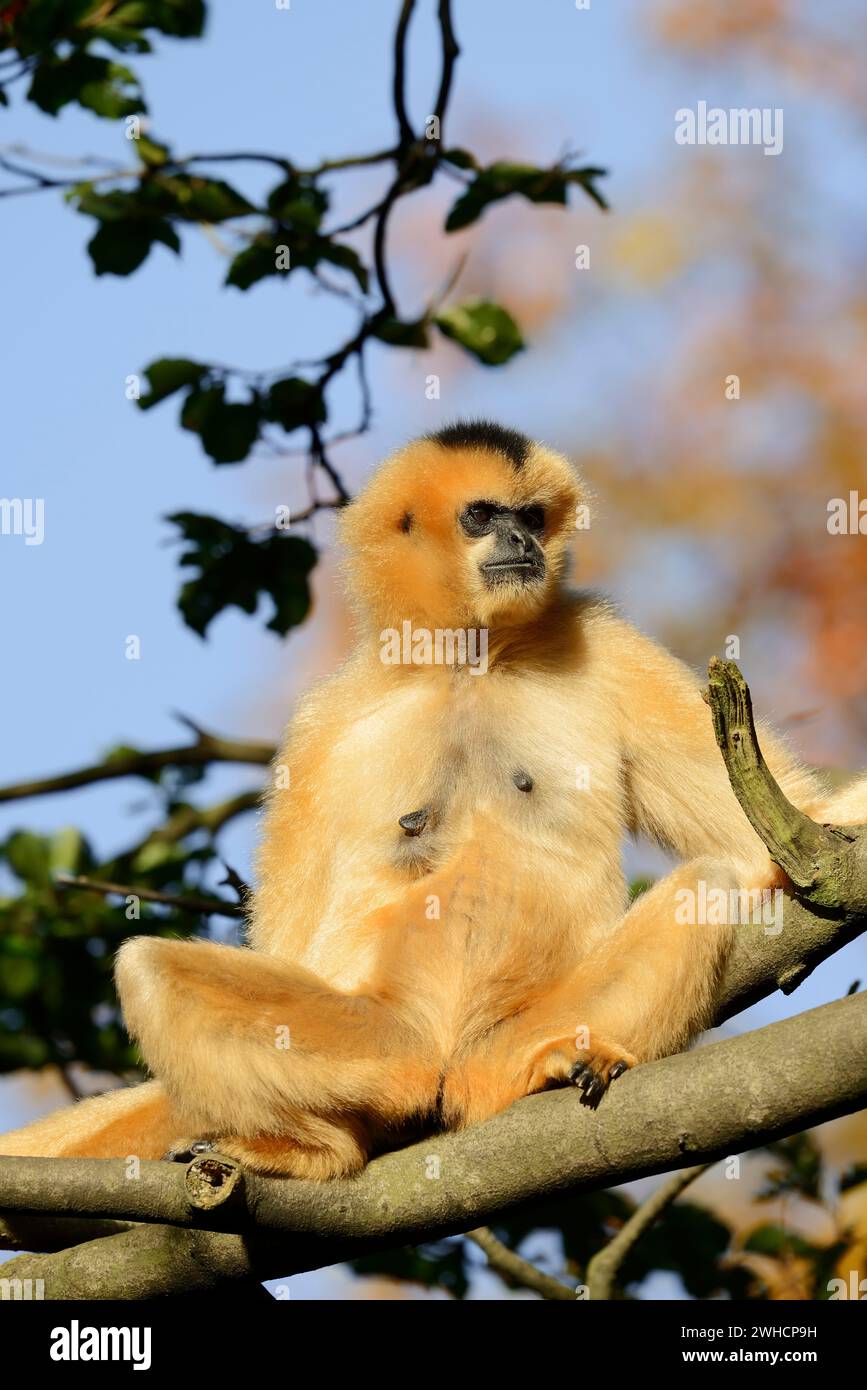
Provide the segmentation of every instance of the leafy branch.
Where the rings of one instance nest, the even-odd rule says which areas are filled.
[[[606,171],[565,158],[547,169],[502,160],[484,168],[469,151],[445,144],[443,135],[460,55],[450,0],[436,0],[441,70],[423,131],[416,128],[409,114],[407,94],[408,45],[417,0],[402,0],[394,33],[391,96],[398,141],[385,149],[323,160],[312,168],[299,167],[288,155],[249,150],[179,155],[141,124],[146,102],[133,71],[101,55],[101,48],[147,54],[153,34],[189,38],[201,35],[206,11],[200,0],[145,0],[134,6],[89,0],[58,7],[52,0],[34,0],[26,7],[9,6],[0,12],[0,53],[17,54],[32,76],[28,97],[50,115],[75,102],[108,119],[125,119],[134,160],[107,168],[99,160],[88,178],[57,176],[49,159],[13,145],[0,153],[0,166],[18,181],[0,191],[0,197],[61,190],[73,208],[97,223],[87,247],[96,275],[127,276],[139,270],[157,245],[177,254],[187,230],[220,228],[230,259],[224,283],[242,292],[305,271],[325,294],[352,302],[359,322],[346,340],[318,359],[267,372],[172,357],[158,358],[143,371],[150,389],[137,400],[143,410],[180,395],[180,426],[197,435],[205,453],[216,465],[239,464],[261,447],[282,454],[281,440],[301,432],[308,464],[309,503],[286,523],[293,527],[349,499],[332,449],[367,432],[374,416],[365,373],[365,354],[373,346],[426,350],[437,332],[489,368],[505,365],[525,346],[521,330],[505,306],[478,298],[444,304],[435,296],[419,314],[407,314],[399,305],[387,249],[392,218],[398,203],[445,175],[460,180],[461,192],[444,222],[446,235],[470,227],[493,204],[512,196],[565,207],[570,188],[580,188],[600,209],[607,206],[598,186]],[[184,619],[199,635],[230,604],[252,613],[261,594],[270,595],[275,609],[267,627],[282,636],[308,615],[307,576],[317,557],[311,545],[277,527],[259,528],[255,538],[224,520],[185,513],[169,518],[194,545],[180,563],[199,565],[199,576],[185,585],[178,602]],[[330,180],[348,170],[391,166],[391,179],[373,204],[342,226],[328,228]],[[353,362],[358,367],[359,413],[354,427],[332,427],[330,387]],[[264,195],[247,195],[217,173],[225,165],[274,168],[278,180]],[[373,228],[367,253],[342,238],[370,223]],[[317,475],[324,475],[331,493],[321,498],[314,488]]]

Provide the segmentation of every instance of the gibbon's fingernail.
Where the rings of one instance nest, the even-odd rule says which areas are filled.
[[[627,1064],[623,1061],[617,1061],[611,1068],[609,1074],[609,1079],[612,1080],[616,1079],[625,1072],[628,1068]]]
[[[605,1088],[601,1080],[594,1078],[590,1085],[585,1088],[583,1092],[583,1098],[588,1103],[594,1102],[603,1095]]]
[[[585,1063],[579,1061],[572,1065],[569,1074],[569,1080],[573,1083],[577,1083],[580,1077],[587,1071],[587,1067]]]
[[[513,781],[515,785],[520,791],[528,793],[533,789],[533,781],[526,772],[519,770],[513,774]]]
[[[426,808],[412,813],[409,813],[399,818],[398,824],[404,829],[407,836],[412,837],[420,835],[424,829],[428,818],[428,812]]]

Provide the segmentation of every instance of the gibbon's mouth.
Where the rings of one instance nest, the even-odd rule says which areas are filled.
[[[512,577],[519,578],[525,583],[537,579],[541,579],[544,573],[544,564],[535,559],[525,558],[520,560],[492,561],[485,564],[481,567],[486,578],[494,582]]]

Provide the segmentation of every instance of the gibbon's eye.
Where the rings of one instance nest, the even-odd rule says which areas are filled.
[[[460,518],[460,522],[465,532],[472,536],[479,536],[485,534],[490,528],[497,509],[494,504],[480,500],[468,504]]]
[[[533,506],[522,509],[518,514],[520,519],[528,530],[534,534],[540,534],[544,530],[545,518],[544,509],[540,506]]]

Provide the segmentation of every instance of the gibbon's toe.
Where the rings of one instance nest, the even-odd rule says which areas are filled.
[[[217,1146],[213,1141],[207,1140],[188,1141],[184,1140],[177,1140],[162,1156],[162,1161],[188,1163],[198,1156],[215,1150]]]
[[[596,1108],[607,1090],[609,1085],[633,1065],[633,1061],[627,1059],[620,1050],[606,1046],[582,1057],[573,1064],[568,1075],[568,1081],[579,1089],[581,1103],[591,1108]]]

